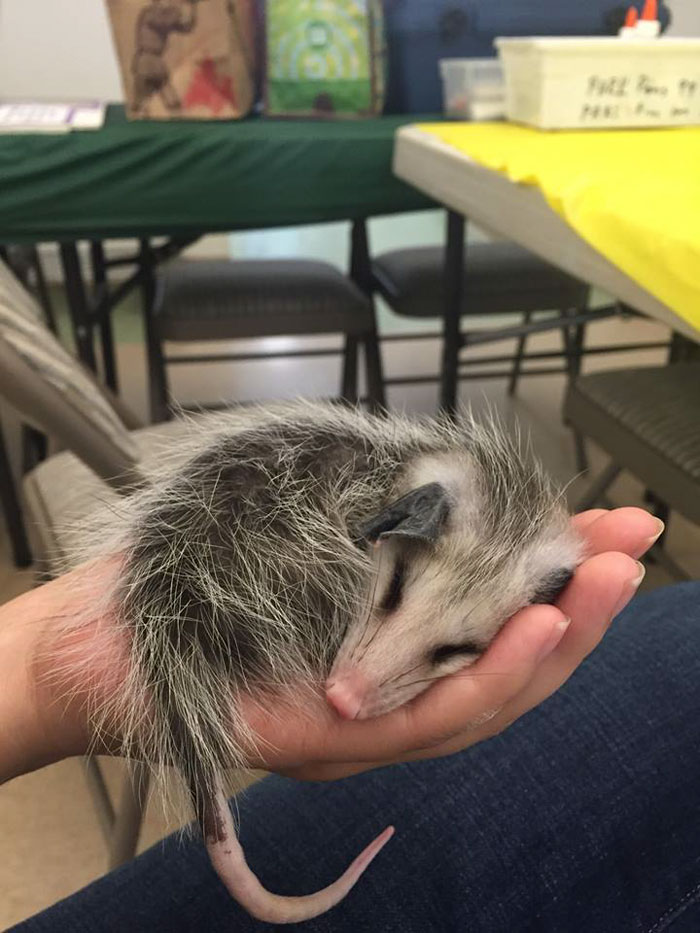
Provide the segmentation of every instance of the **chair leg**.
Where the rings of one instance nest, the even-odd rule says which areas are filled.
[[[574,457],[577,473],[584,474],[588,472],[590,468],[584,437],[578,430],[572,430],[574,446]]]
[[[351,335],[346,335],[345,340],[345,346],[343,356],[343,364],[341,390],[340,394],[342,399],[353,405],[357,403],[358,399],[358,338]]]
[[[443,338],[440,407],[451,416],[455,414],[457,402],[459,355],[463,342],[460,330],[465,268],[464,257],[465,250],[464,241],[466,221],[463,215],[453,211],[448,211],[447,224],[447,237],[443,280],[444,296],[443,321]]]
[[[583,342],[585,336],[584,325],[579,324],[572,327],[562,327],[561,332],[567,366],[569,386],[575,381],[580,373]],[[589,469],[589,463],[583,435],[572,427],[576,468],[579,473],[587,473]],[[571,311],[563,312],[563,316],[576,315],[577,309]]]
[[[572,363],[572,372],[575,379],[580,375],[586,331],[586,324],[580,323],[573,327],[573,349],[574,351]]]
[[[598,477],[593,482],[589,488],[579,500],[576,505],[575,511],[578,512],[593,508],[621,471],[622,467],[611,461]]]
[[[644,498],[652,507],[653,514],[662,521],[666,527],[660,538],[655,542],[659,545],[663,543],[669,523],[671,511],[669,506],[652,492],[647,489]]]
[[[85,777],[88,787],[104,838],[109,846],[115,819],[114,810],[99,762],[93,755],[84,759],[85,769]]]
[[[22,426],[22,475],[28,473],[47,457],[48,453],[48,445],[46,435],[26,424]]]
[[[104,380],[106,384],[113,392],[118,393],[118,383],[111,310],[103,312],[98,323],[100,333]],[[95,300],[101,298],[106,294],[108,286],[107,279],[107,268],[102,240],[93,240],[90,245],[92,270],[95,296]]]
[[[28,567],[32,562],[32,556],[26,534],[21,508],[7,454],[3,437],[0,432],[0,501],[3,507],[12,548],[14,561],[17,567]]]
[[[115,814],[109,853],[109,865],[110,871],[128,861],[135,855],[147,800],[150,780],[148,768],[145,764],[138,762],[129,766],[129,772],[124,780],[121,798],[118,809]]]
[[[687,361],[700,360],[700,346],[694,341],[674,331],[669,348],[668,362],[670,363]]]
[[[172,415],[165,363],[160,342],[158,338],[153,335],[148,340],[149,393],[150,399],[150,414],[152,423],[164,422],[171,419]]]
[[[382,360],[378,333],[375,326],[364,338],[365,359],[368,403],[370,411],[378,413],[386,409],[386,402]]]
[[[161,343],[156,331],[155,323],[152,318],[152,312],[145,312],[147,359],[150,414],[151,422],[155,424],[169,420],[171,415],[167,377]]]
[[[665,529],[652,548],[647,557],[650,563],[657,563],[657,554],[664,549],[668,531],[668,527],[670,520],[671,511],[668,505],[656,496],[651,490],[647,489],[644,494],[644,501],[650,505],[652,513],[664,523]]]
[[[144,239],[140,245],[140,262],[144,275],[142,287],[142,307],[146,339],[150,416],[152,424],[169,420],[171,413],[166,370],[161,341],[155,320],[155,287],[154,268],[149,241]]]
[[[569,380],[573,381],[580,375],[585,335],[585,325],[578,324],[573,326],[562,326],[561,330],[562,340]],[[564,322],[567,317],[575,316],[579,310],[575,308],[562,312],[561,318]]]
[[[659,566],[674,579],[681,582],[693,579],[671,556],[665,548],[665,541],[667,537],[671,513],[670,507],[650,490],[645,490],[644,499],[651,507],[653,514],[664,522],[665,529],[643,559],[647,563]]]
[[[527,338],[527,334],[524,334],[519,337],[516,352],[513,361],[513,366],[509,380],[507,390],[507,395],[512,396],[515,394],[521,371],[522,360],[526,346]],[[524,312],[523,325],[529,325],[532,315],[532,311]]]

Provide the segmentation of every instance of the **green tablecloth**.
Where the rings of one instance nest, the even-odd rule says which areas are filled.
[[[400,125],[415,121],[416,117],[390,117],[353,121],[275,121],[254,118],[239,122],[127,122],[121,107],[110,106],[104,129],[59,135],[0,135],[0,243],[162,235],[180,235],[352,219],[432,207],[432,201],[393,176],[391,169],[394,133]]]

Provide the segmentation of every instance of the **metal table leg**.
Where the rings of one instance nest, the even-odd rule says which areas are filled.
[[[107,307],[101,314],[97,322],[100,333],[104,380],[107,386],[117,394],[118,387],[111,313],[111,307]],[[90,243],[94,291],[94,303],[96,308],[108,291],[107,278],[107,267],[105,259],[103,242],[96,240]]]
[[[444,280],[443,337],[440,407],[452,416],[456,410],[459,357],[462,341],[460,325],[463,297],[465,262],[465,218],[460,214],[450,210],[447,215],[447,239],[445,253]]]
[[[91,370],[96,371],[96,364],[93,340],[93,327],[76,242],[72,241],[59,244],[66,290],[78,356]]]
[[[343,357],[343,364],[341,384],[341,397],[350,404],[356,404],[358,400],[358,381],[357,377],[358,359],[358,338],[351,335],[346,335]]]
[[[140,244],[140,258],[142,309],[146,340],[150,415],[151,423],[157,423],[168,420],[171,416],[169,391],[162,346],[154,318],[154,310],[156,289],[155,276],[155,268],[156,262],[149,239],[141,239]]]
[[[373,328],[363,338],[365,353],[367,388],[370,409],[376,412],[385,409],[386,405],[383,370],[376,321],[376,310],[374,304],[373,279],[369,249],[366,218],[353,221],[351,239],[350,277],[365,294],[372,303]]]

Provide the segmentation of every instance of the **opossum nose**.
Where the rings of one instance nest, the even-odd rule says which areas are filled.
[[[342,718],[350,720],[357,718],[367,693],[367,682],[364,676],[357,670],[352,670],[335,676],[326,683],[326,698]]]

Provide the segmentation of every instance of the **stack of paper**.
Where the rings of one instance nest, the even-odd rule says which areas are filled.
[[[98,129],[103,125],[105,116],[105,103],[87,101],[81,102],[39,102],[25,101],[4,102],[0,101],[0,133],[62,133],[77,129]]]

